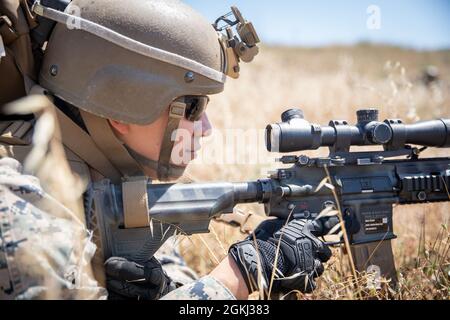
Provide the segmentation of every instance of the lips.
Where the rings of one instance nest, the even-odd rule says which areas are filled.
[[[196,158],[197,154],[197,151],[201,148],[199,148],[195,150],[186,149],[184,150],[185,154],[189,154],[191,155],[191,159]]]
[[[195,137],[192,137],[193,141],[191,139],[191,143],[187,143],[183,146],[187,147],[183,150],[183,153],[186,155],[190,154],[190,160],[192,160],[197,157],[198,153],[198,152],[201,148],[201,145],[199,139]]]
[[[197,153],[201,148],[201,147],[200,143],[198,143],[194,144],[198,147],[196,148],[195,146],[190,148],[191,149],[185,149],[184,152],[193,154],[197,154]]]

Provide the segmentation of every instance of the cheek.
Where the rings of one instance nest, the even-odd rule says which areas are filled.
[[[164,136],[168,122],[168,110],[166,113],[155,122],[149,125],[145,126],[146,129],[145,134],[148,140],[152,141],[159,146],[161,146]]]
[[[180,122],[178,129],[176,132],[176,140],[175,138],[176,144],[183,142],[183,138],[188,137],[192,137],[193,135],[194,130],[194,126],[192,122],[188,121],[187,120],[183,118]]]
[[[190,132],[194,131],[193,130],[193,122],[189,121],[184,118],[180,121],[180,123],[178,127],[180,130],[184,130]]]
[[[139,128],[139,129],[135,131],[135,135],[138,139],[138,140],[147,144],[156,145],[161,145],[164,133],[164,129],[160,128]]]
[[[151,124],[142,126],[136,125],[131,125],[127,141],[128,146],[137,152],[144,156],[153,160],[157,160],[159,157],[160,150],[165,130],[167,123],[167,117],[162,117],[155,122]]]
[[[141,128],[136,128],[130,132],[132,143],[131,147],[136,151],[142,155],[155,161],[159,155],[159,151],[161,143],[161,141],[158,137],[159,135],[158,131],[153,130],[149,128],[145,128],[139,127]]]

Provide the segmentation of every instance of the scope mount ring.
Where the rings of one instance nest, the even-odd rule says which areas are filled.
[[[330,146],[330,153],[345,152],[349,152],[351,145],[351,141],[352,135],[350,127],[347,121],[343,120],[333,120],[328,123],[330,127],[334,128],[336,135],[336,140],[333,146]]]

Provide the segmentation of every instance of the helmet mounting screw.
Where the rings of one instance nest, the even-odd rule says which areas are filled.
[[[55,65],[51,65],[50,70],[49,69],[51,76],[56,76],[58,73],[58,66]]]
[[[190,71],[186,73],[184,78],[185,82],[190,83],[194,81],[195,79],[194,73],[191,71]]]

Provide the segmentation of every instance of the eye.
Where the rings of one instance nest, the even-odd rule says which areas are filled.
[[[187,105],[186,111],[185,118],[190,121],[198,121],[201,117],[205,110],[209,100],[209,98],[205,96],[195,96],[191,97],[187,97],[185,98],[185,102]]]

